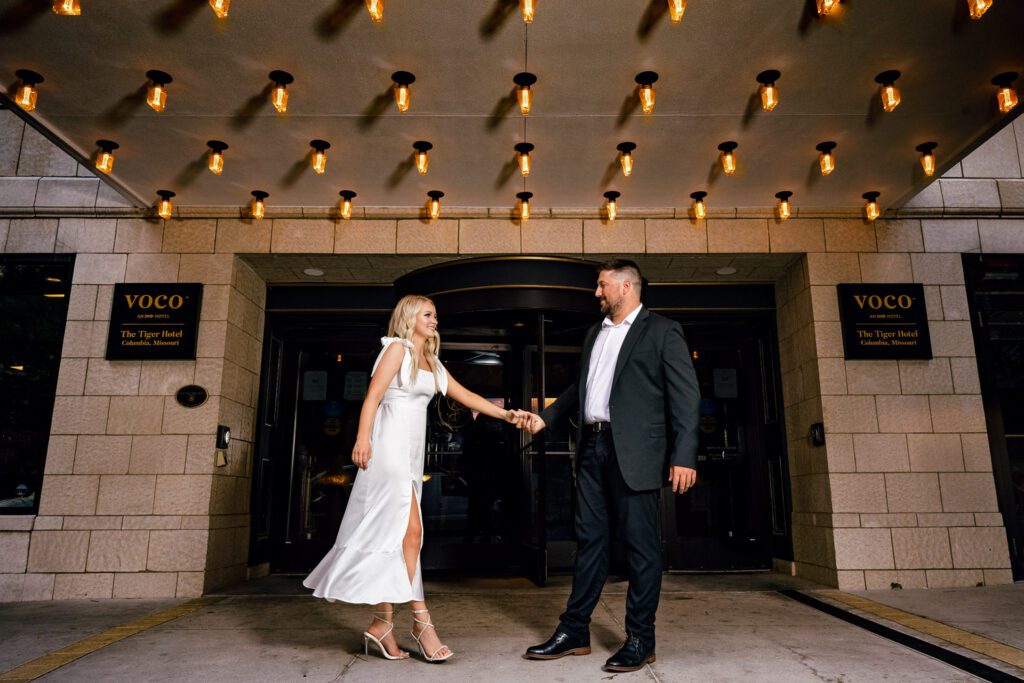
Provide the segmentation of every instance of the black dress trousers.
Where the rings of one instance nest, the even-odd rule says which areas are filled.
[[[578,546],[572,588],[566,610],[561,616],[561,628],[567,633],[581,637],[588,636],[592,612],[596,606],[609,571],[610,524],[614,522],[628,548],[628,581],[626,627],[629,634],[638,637],[652,649],[655,642],[655,616],[659,601],[662,575],[662,557],[657,522],[659,490],[634,491],[625,484],[617,461],[611,430],[586,435],[578,453],[576,530]]]

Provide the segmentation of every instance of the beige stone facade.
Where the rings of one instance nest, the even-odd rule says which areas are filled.
[[[1011,582],[1006,536],[996,499],[960,253],[1024,253],[1024,121],[1004,129],[904,207],[871,224],[851,215],[802,215],[780,224],[765,210],[716,210],[707,222],[690,221],[685,208],[649,211],[606,224],[593,212],[536,212],[524,227],[508,218],[508,210],[456,209],[427,225],[408,211],[366,208],[352,221],[336,221],[325,208],[272,208],[263,222],[243,219],[237,211],[200,211],[167,222],[149,219],[10,113],[0,111],[0,253],[77,254],[39,516],[0,516],[0,600],[193,596],[246,578],[253,448],[264,320],[265,283],[245,261],[245,254],[426,254],[455,259],[465,254],[555,253],[579,256],[670,254],[704,255],[797,254],[790,269],[775,282],[792,498],[795,574],[845,589],[959,586]],[[141,282],[203,282],[204,292],[197,360],[168,362],[110,362],[103,359],[113,284]],[[844,361],[835,285],[842,282],[914,282],[924,284],[935,359],[928,361]],[[201,408],[186,411],[173,400],[176,389],[192,382],[208,388],[211,400]],[[216,425],[229,425],[233,435],[226,468],[214,466]],[[817,448],[808,445],[807,427],[818,420],[825,422],[827,444]]]

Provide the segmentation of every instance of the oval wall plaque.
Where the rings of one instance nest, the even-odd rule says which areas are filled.
[[[208,399],[208,394],[204,387],[196,385],[188,385],[179,389],[176,394],[176,399],[179,404],[186,408],[194,408],[204,405]]]

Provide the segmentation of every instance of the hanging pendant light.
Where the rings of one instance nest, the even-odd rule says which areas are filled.
[[[311,164],[316,174],[322,175],[326,172],[327,154],[327,150],[332,146],[329,142],[319,139],[310,140],[311,154]]]
[[[901,96],[899,90],[895,85],[896,80],[900,77],[901,73],[897,70],[889,70],[879,73],[874,80],[881,85],[879,91],[884,111],[891,112],[901,103]]]
[[[538,0],[520,0],[520,7],[524,23],[529,24],[533,22]]]
[[[14,73],[20,82],[15,94],[15,101],[21,108],[27,112],[34,111],[36,107],[38,94],[37,85],[45,80],[39,73],[26,69],[19,69]]]
[[[705,198],[707,197],[708,193],[704,191],[698,191],[690,194],[690,196],[693,200],[692,211],[694,218],[698,220],[705,220],[707,213]]]
[[[618,210],[618,198],[622,195],[616,191],[607,191],[602,194],[606,198],[605,207],[606,214],[609,221],[613,221],[616,219]]]
[[[432,220],[436,220],[440,217],[441,209],[441,199],[444,195],[444,192],[437,190],[432,190],[427,193],[429,200],[429,215]]]
[[[166,190],[158,190],[156,194],[160,197],[157,206],[157,213],[159,217],[165,220],[170,220],[173,215],[173,205],[171,199],[177,194],[172,191]]]
[[[269,193],[259,190],[255,190],[251,192],[253,199],[251,206],[251,217],[256,220],[261,220],[265,217],[266,204],[266,200],[269,196]]]
[[[341,198],[339,209],[341,217],[346,220],[350,220],[352,215],[353,205],[352,200],[358,195],[354,191],[348,190],[343,190],[338,193]]]
[[[147,91],[147,95],[146,102],[150,108],[159,113],[165,111],[167,100],[167,85],[173,81],[172,77],[164,71],[156,70],[150,70],[145,73],[150,82]]]
[[[269,77],[274,84],[271,93],[271,100],[273,105],[277,112],[282,114],[287,112],[289,96],[286,87],[294,82],[294,78],[290,73],[280,70],[275,70],[270,72]]]
[[[534,194],[527,191],[516,193],[516,196],[519,201],[519,211],[520,219],[523,223],[528,220],[530,216],[530,200]]]
[[[619,159],[624,177],[629,177],[632,173],[634,162],[633,152],[636,148],[636,144],[632,142],[623,142],[616,146],[619,153]]]
[[[228,147],[227,143],[217,140],[210,140],[206,143],[210,151],[208,155],[208,167],[210,171],[216,175],[221,175],[224,168],[224,158],[223,153]]]
[[[366,6],[372,21],[375,24],[382,24],[383,20],[384,4],[384,0],[365,0]]]
[[[879,217],[880,211],[877,200],[880,195],[880,193],[876,191],[869,191],[871,192],[866,192],[861,196],[866,200],[865,209],[865,216],[867,221],[873,221]]]
[[[531,154],[535,145],[525,142],[515,144],[514,149],[517,154],[518,164],[523,177],[528,177],[530,174],[532,161]]]
[[[52,6],[52,10],[54,14],[66,16],[77,16],[81,15],[80,0],[53,0]]]
[[[109,174],[112,172],[115,160],[114,151],[119,148],[119,144],[109,140],[102,139],[95,141],[100,150],[96,159],[95,166],[98,171],[104,174]]]
[[[537,82],[537,76],[529,72],[521,72],[514,75],[513,80],[516,87],[516,95],[520,110],[523,115],[528,115],[531,110],[533,100],[531,87]]]
[[[773,69],[763,71],[756,76],[757,82],[761,84],[759,90],[761,98],[763,111],[768,112],[773,111],[779,102],[779,90],[775,83],[781,76],[781,72]]]
[[[720,159],[723,171],[727,175],[732,175],[736,172],[737,166],[735,151],[738,147],[738,143],[731,141],[727,141],[718,145],[718,150],[721,152]]]
[[[400,112],[406,112],[409,108],[411,104],[411,85],[416,79],[414,75],[407,71],[396,71],[392,75],[394,94],[397,107]]]
[[[1003,113],[1009,112],[1017,106],[1018,102],[1018,94],[1013,85],[1014,81],[1018,78],[1019,74],[1016,72],[1006,72],[997,75],[991,80],[992,84],[997,86],[997,90],[996,94],[998,110]]]
[[[424,176],[427,174],[429,163],[428,151],[434,146],[429,142],[425,141],[417,141],[413,143],[415,163],[419,175]]]
[[[778,220],[784,221],[790,218],[792,209],[790,200],[793,194],[791,191],[780,191],[775,194],[775,196],[778,200],[776,211]]]
[[[993,3],[993,0],[967,0],[967,2],[970,18],[976,20],[981,19],[986,12],[990,9]]]
[[[659,77],[657,73],[652,71],[646,71],[636,74],[635,81],[638,86],[638,96],[640,100],[642,110],[644,114],[651,114],[654,108],[656,95],[654,85]]]
[[[231,0],[209,0],[209,3],[217,18],[224,19],[228,17]]]
[[[669,16],[671,23],[676,24],[681,23],[686,7],[686,0],[668,0],[668,6]]]
[[[934,142],[926,142],[916,146],[916,151],[921,152],[920,163],[925,176],[930,177],[934,176],[936,169],[936,160],[934,152],[938,144]]]
[[[815,148],[819,153],[819,166],[821,174],[824,176],[830,175],[835,169],[836,163],[834,151],[837,145],[834,141],[827,141],[818,144]]]

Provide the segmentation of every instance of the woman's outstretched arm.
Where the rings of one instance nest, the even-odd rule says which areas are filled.
[[[385,351],[372,377],[361,408],[356,440],[352,455],[352,463],[365,470],[372,455],[371,451],[370,436],[376,412],[387,388],[400,370],[404,359],[405,349],[401,343],[391,343]]]
[[[500,408],[477,394],[467,389],[457,382],[449,372],[447,395],[454,400],[466,407],[488,416],[514,423],[515,419],[515,412]]]

